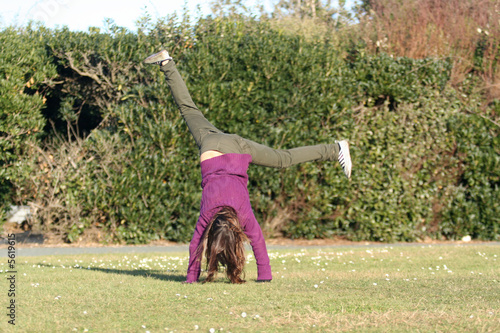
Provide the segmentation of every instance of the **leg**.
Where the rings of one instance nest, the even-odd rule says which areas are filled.
[[[203,138],[208,134],[213,133],[223,133],[209,122],[199,110],[192,100],[188,90],[172,59],[165,65],[160,67],[161,71],[164,72],[167,83],[171,90],[172,95],[190,131],[194,138],[197,145],[201,150]]]
[[[345,175],[348,179],[351,177],[352,163],[350,156],[349,144],[347,140],[338,141],[334,144],[323,144],[311,146],[306,146],[284,150],[279,150],[273,149],[261,144],[256,143],[250,140],[242,139],[243,152],[248,153],[252,156],[252,164],[278,168],[284,168],[301,163],[313,161],[329,161],[338,160],[343,170]]]
[[[241,140],[238,136],[224,133],[211,124],[202,114],[193,102],[188,90],[172,59],[165,50],[163,50],[147,58],[144,63],[151,64],[160,64],[160,69],[165,75],[166,81],[170,88],[173,97],[184,119],[200,150],[200,155],[207,151],[211,150],[218,151],[222,153],[243,153],[241,149]]]
[[[199,148],[201,153],[210,150],[214,150],[223,153],[243,153],[252,155],[252,164],[278,168],[284,168],[301,163],[312,161],[330,161],[338,159],[346,176],[350,179],[352,165],[349,150],[349,144],[345,139],[334,144],[323,144],[312,146],[308,146],[285,150],[276,150],[232,134],[226,134],[219,130],[206,119],[193,102],[183,80],[178,72],[172,59],[165,50],[146,58],[145,63],[151,64],[155,63],[161,65],[160,69],[164,72],[166,79],[176,103],[179,108],[184,119]]]
[[[330,161],[337,160],[339,155],[339,144],[323,144],[311,146],[305,146],[291,149],[281,150],[273,149],[264,145],[249,140],[243,139],[247,147],[247,151],[252,155],[252,163],[258,165],[277,168],[286,168],[298,164],[313,161]]]

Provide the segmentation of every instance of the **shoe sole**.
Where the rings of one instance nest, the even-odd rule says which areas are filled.
[[[150,56],[145,59],[144,62],[146,64],[155,64],[160,62],[164,60],[169,60],[170,57],[167,56],[168,53],[164,50],[161,51]]]
[[[352,167],[352,163],[351,159],[350,154],[349,144],[347,140],[343,140],[338,142],[340,146],[341,160],[339,157],[339,163],[340,163],[347,178],[350,179],[351,175]]]

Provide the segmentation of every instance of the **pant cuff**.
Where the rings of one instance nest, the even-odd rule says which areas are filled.
[[[160,66],[160,70],[165,73],[172,69],[174,66],[175,68],[175,64],[173,60],[169,60],[166,65]]]

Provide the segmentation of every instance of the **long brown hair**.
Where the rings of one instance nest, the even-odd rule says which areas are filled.
[[[216,276],[220,266],[225,267],[228,279],[233,283],[241,284],[247,282],[242,278],[245,263],[244,244],[247,239],[240,225],[236,211],[231,207],[226,206],[216,213],[205,231],[197,253],[198,258],[201,258],[206,246],[205,252],[207,263],[207,277],[205,282],[212,282]]]

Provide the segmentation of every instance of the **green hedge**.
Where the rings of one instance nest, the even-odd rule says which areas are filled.
[[[36,154],[45,125],[41,111],[46,101],[44,94],[40,93],[44,86],[51,85],[53,80],[57,75],[56,68],[45,51],[42,37],[45,30],[34,31],[29,28],[22,30],[7,28],[0,33],[0,43],[4,46],[0,51],[0,203],[6,203],[12,199],[24,201],[31,199],[27,197],[17,197],[12,190],[13,185],[24,187],[29,173],[25,161],[31,159]],[[51,92],[45,92],[46,96]]]
[[[451,68],[449,60],[393,58],[388,55],[368,55],[361,48],[355,52],[320,38],[306,38],[274,28],[267,22],[246,18],[201,20],[192,26],[173,17],[153,24],[146,22],[137,34],[111,25],[105,33],[93,28],[85,34],[66,30],[3,30],[0,36],[7,44],[19,43],[14,55],[19,58],[28,44],[36,58],[20,66],[21,73],[42,72],[46,79],[33,88],[32,98],[48,101],[30,108],[38,115],[45,114],[44,137],[33,143],[43,154],[31,153],[16,155],[23,166],[16,169],[11,162],[5,170],[16,176],[2,182],[5,202],[31,204],[36,210],[33,225],[73,243],[85,236],[104,241],[143,243],[156,239],[189,242],[198,215],[201,180],[196,147],[172,100],[167,86],[157,68],[143,66],[141,62],[148,55],[164,47],[172,53],[198,107],[219,128],[277,148],[332,142],[341,138],[351,139],[354,166],[352,181],[347,183],[337,163],[307,163],[283,171],[251,166],[249,189],[255,214],[268,235],[283,235],[294,238],[343,237],[354,240],[411,241],[427,237],[456,239],[468,234],[480,239],[498,239],[498,178],[499,173],[498,126],[495,122],[496,113],[486,114],[472,98],[465,100],[447,84]],[[8,134],[23,143],[23,138],[11,129],[2,130],[2,139]],[[7,107],[0,112],[21,117],[24,111]],[[14,92],[12,97],[1,96],[3,105],[18,97]],[[5,64],[9,60],[3,52],[0,61]],[[2,151],[2,161],[12,158]],[[6,85],[9,79],[4,75],[1,84]]]

